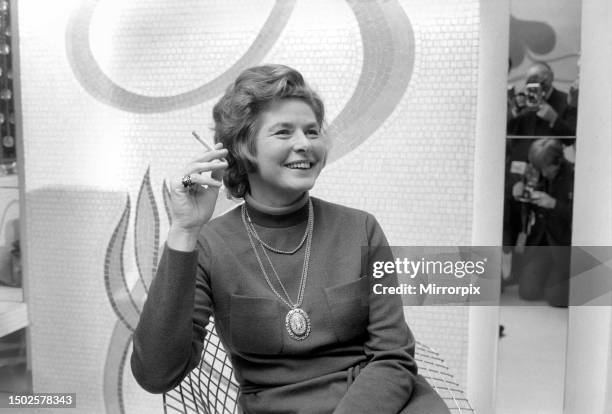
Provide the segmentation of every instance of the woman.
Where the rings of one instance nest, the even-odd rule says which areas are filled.
[[[364,275],[375,260],[393,260],[384,235],[373,215],[325,202],[308,195],[325,163],[330,143],[323,131],[325,109],[320,98],[305,83],[299,72],[280,64],[249,68],[233,83],[213,109],[216,147],[186,166],[185,175],[172,183],[172,220],[167,243],[134,336],[131,364],[135,378],[146,391],[161,393],[174,388],[199,361],[208,318],[214,314],[216,328],[231,359],[240,388],[239,403],[245,413],[448,413],[445,404],[417,373],[414,355],[414,340],[404,320],[400,298],[374,295],[371,290],[372,278]],[[245,204],[209,222],[221,184],[220,176],[231,196],[245,199]],[[391,285],[397,283],[395,274],[375,281]]]

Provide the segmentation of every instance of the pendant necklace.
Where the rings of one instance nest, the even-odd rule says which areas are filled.
[[[308,272],[312,238],[314,223],[314,215],[312,203],[309,199],[309,206],[307,226],[303,237],[301,241],[295,249],[288,251],[275,248],[264,242],[257,233],[246,208],[246,203],[242,205],[241,214],[243,223],[247,232],[248,237],[263,275],[268,285],[274,294],[286,305],[290,308],[285,319],[285,326],[290,336],[294,339],[300,341],[305,339],[309,336],[311,329],[311,322],[308,314],[300,307],[303,301]],[[273,265],[267,250],[282,254],[294,254],[306,243],[302,272],[298,292],[298,296],[295,304],[291,299]],[[265,267],[256,247],[254,239],[258,242],[276,279],[284,294],[284,296],[280,294],[268,276]]]

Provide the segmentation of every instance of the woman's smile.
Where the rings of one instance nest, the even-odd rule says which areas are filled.
[[[307,170],[311,168],[313,164],[312,162],[308,161],[296,161],[289,163],[285,164],[286,167],[290,169]]]

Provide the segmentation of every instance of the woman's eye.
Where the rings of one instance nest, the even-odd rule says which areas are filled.
[[[309,136],[318,137],[319,135],[319,131],[315,129],[311,129],[307,131],[307,135]]]
[[[284,136],[289,135],[292,133],[287,129],[282,129],[275,132],[274,135],[279,135]]]

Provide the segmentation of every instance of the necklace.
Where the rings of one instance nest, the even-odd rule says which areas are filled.
[[[298,245],[294,249],[286,251],[271,246],[264,241],[258,234],[255,229],[248,211],[244,204],[242,210],[244,216],[246,216],[246,221],[248,221],[248,226],[245,222],[245,226],[250,228],[251,233],[260,244],[267,249],[276,253],[290,255],[296,253],[303,245],[306,240],[308,233],[308,224],[305,230],[304,234],[301,240]],[[309,224],[311,219],[311,207],[309,204]]]
[[[309,212],[305,235],[301,244],[306,243],[302,272],[298,292],[298,297],[294,304],[285,288],[266,250],[276,251],[268,247],[258,236],[252,222],[247,222],[248,213],[244,204],[241,211],[242,219],[244,225],[250,242],[263,275],[268,285],[274,294],[286,305],[290,308],[285,319],[285,326],[290,336],[294,339],[300,341],[305,339],[309,336],[311,329],[311,322],[308,314],[300,307],[303,301],[308,272],[310,254],[314,221],[314,216],[312,203],[309,199]],[[279,285],[284,293],[284,297],[276,289],[270,279],[266,271],[262,260],[258,252],[254,239],[258,241],[266,258],[268,263],[274,274]]]

